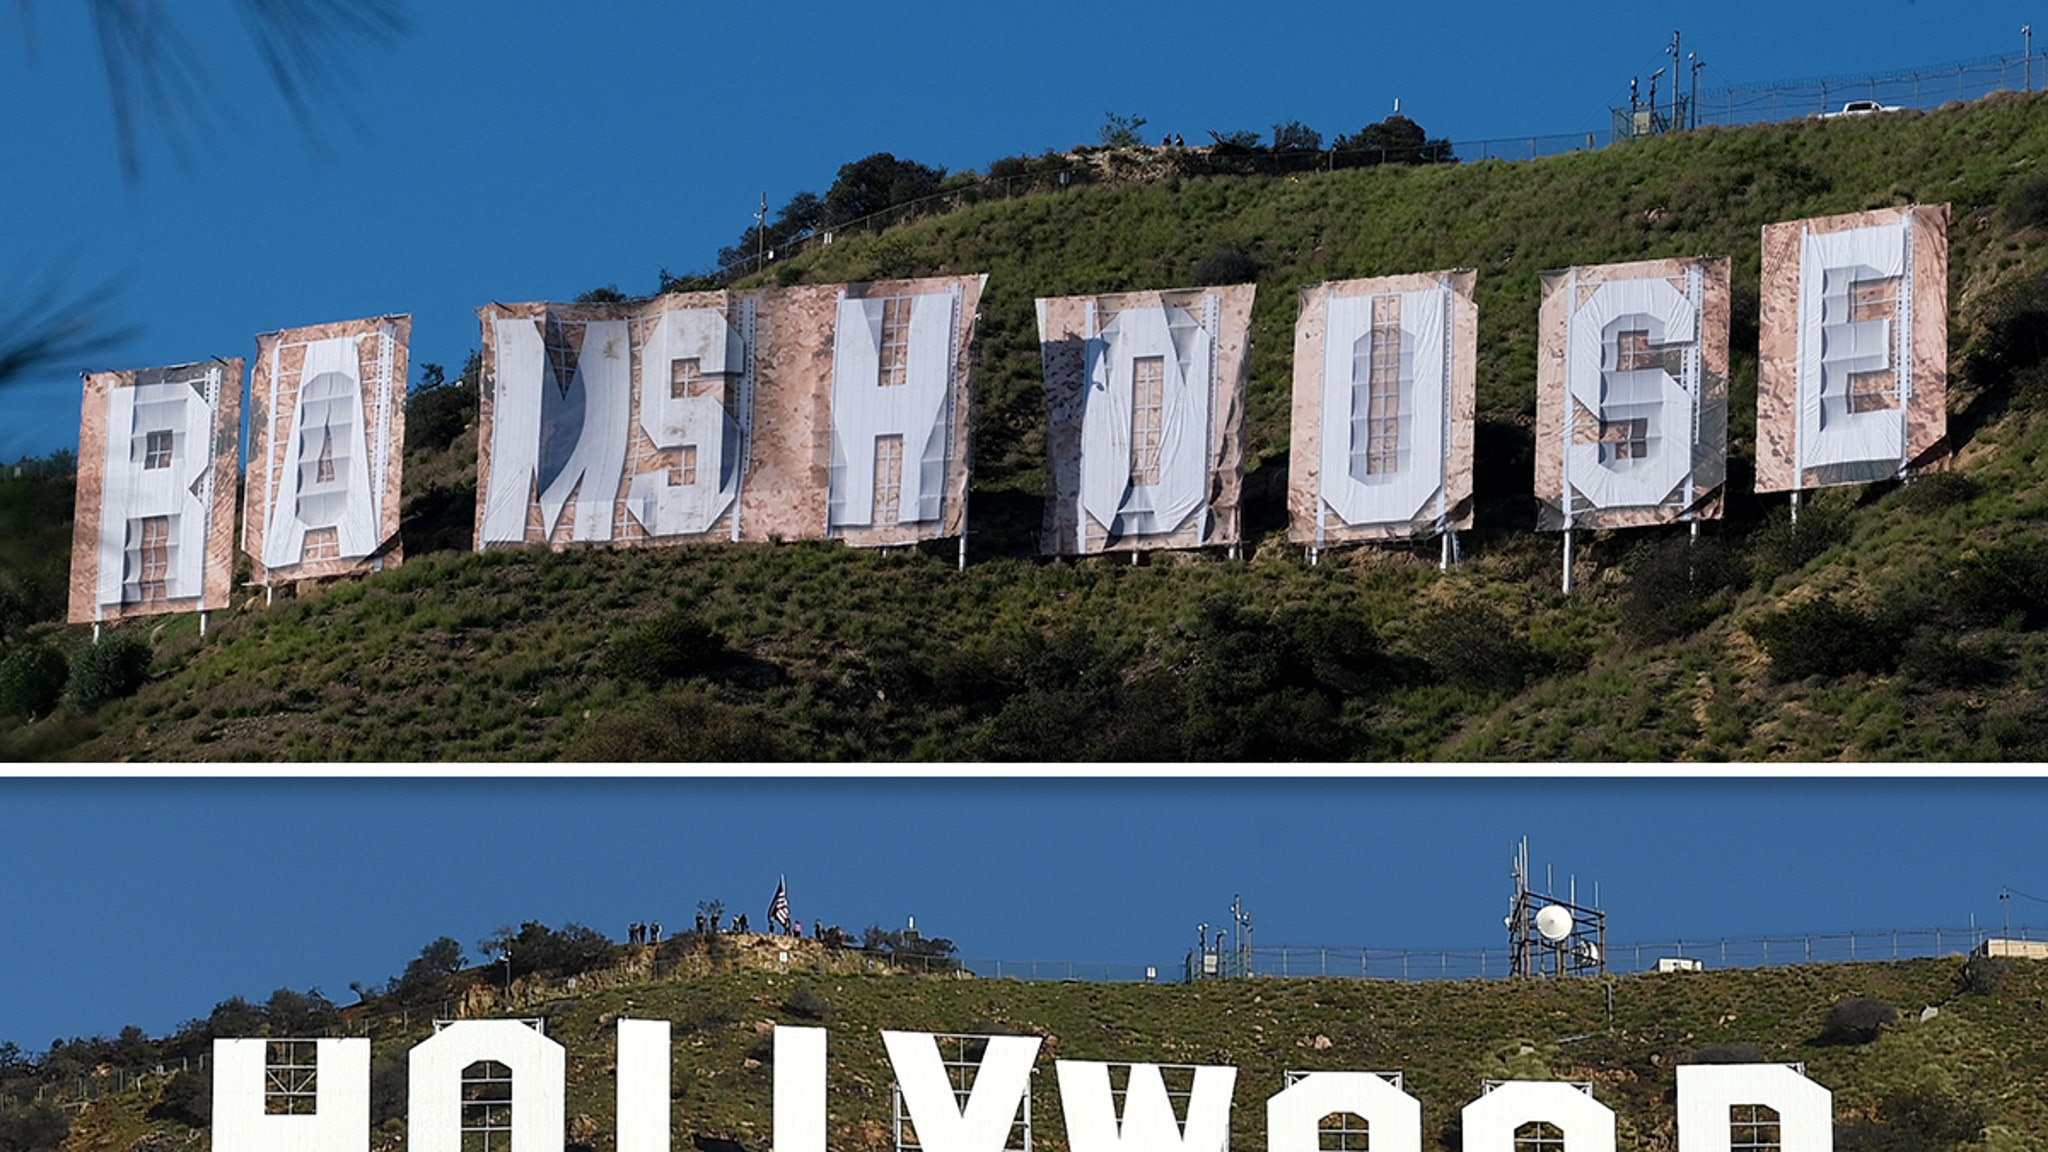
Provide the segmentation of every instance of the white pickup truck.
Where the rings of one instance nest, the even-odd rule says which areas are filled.
[[[1822,119],[1866,115],[1874,113],[1906,110],[1903,106],[1884,105],[1875,100],[1865,99],[1847,101],[1839,111],[1819,113],[1817,117]]]

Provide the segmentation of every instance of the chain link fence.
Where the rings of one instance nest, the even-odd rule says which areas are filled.
[[[2048,929],[2022,925],[1997,934],[1982,928],[1913,928],[1639,942],[1609,946],[1606,965],[1612,974],[1652,970],[1664,958],[1696,959],[1711,968],[1746,968],[1824,962],[1864,962],[1936,957],[1972,951],[1992,936],[2048,941]],[[628,963],[571,977],[516,979],[506,989],[481,984],[462,999],[377,1014],[345,1017],[326,1034],[372,1038],[400,1036],[429,1026],[433,1020],[529,1014],[541,1006],[608,988],[657,980],[681,980],[761,966],[735,951],[721,954],[715,949]],[[778,972],[909,974],[940,977],[1074,983],[1182,983],[1189,966],[1057,960],[1019,960],[895,955],[851,949],[803,948],[771,969]],[[1313,945],[1281,945],[1250,948],[1248,974],[1252,978],[1343,978],[1384,980],[1499,979],[1509,975],[1509,949],[1407,949]],[[152,1088],[181,1071],[204,1071],[207,1055],[137,1068],[103,1068],[88,1076],[68,1076],[39,1083],[32,1098],[76,1108],[113,1095]],[[19,1092],[0,1095],[0,1108],[18,1106],[29,1097]]]
[[[2048,51],[1997,56],[1884,72],[1783,81],[1718,88],[1700,92],[1694,105],[1694,124],[1738,125],[1840,113],[1850,101],[1871,101],[1883,108],[1932,109],[1948,102],[1974,100],[1998,91],[2031,91],[2033,84],[2048,82]]]
[[[2031,51],[1891,71],[1721,87],[1676,97],[1675,105],[1645,102],[1633,109],[1614,109],[1609,130],[1430,142],[1418,148],[1268,150],[1237,147],[1138,147],[1088,152],[1103,157],[1101,164],[1072,164],[998,175],[908,201],[864,217],[835,224],[751,254],[711,275],[740,275],[850,236],[878,233],[906,221],[1018,196],[1060,192],[1080,185],[1116,181],[1157,167],[1160,175],[1291,175],[1377,165],[1527,159],[1602,148],[1613,142],[1707,124],[1733,126],[1839,113],[1851,101],[1873,101],[1881,108],[1930,109],[1951,101],[1973,100],[1998,91],[2031,90],[2036,82],[2048,84],[2048,52]]]

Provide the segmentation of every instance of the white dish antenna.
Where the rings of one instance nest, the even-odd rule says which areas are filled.
[[[1584,961],[1591,964],[1598,964],[1601,960],[1600,949],[1593,940],[1583,939],[1574,944],[1573,949],[1576,955]]]
[[[1535,917],[1535,924],[1540,934],[1548,941],[1555,943],[1563,940],[1571,934],[1574,926],[1574,920],[1569,910],[1562,905],[1550,904],[1538,911]]]

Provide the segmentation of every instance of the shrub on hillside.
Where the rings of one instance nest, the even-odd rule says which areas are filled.
[[[785,1014],[799,1019],[816,1020],[824,1020],[830,1012],[830,1006],[808,986],[799,986],[791,992],[781,1005]]]
[[[1542,671],[1543,656],[1513,628],[1506,616],[1490,603],[1468,603],[1429,611],[1420,618],[1407,641],[1440,681],[1473,691],[1491,693],[1513,693]]]
[[[728,655],[723,639],[685,610],[675,609],[634,626],[613,638],[606,648],[601,665],[607,675],[656,687],[721,663]]]
[[[1842,1152],[1949,1152],[1959,1146],[1976,1142],[1983,1134],[1987,1117],[1980,1107],[1949,1092],[1929,1086],[1904,1090],[1880,1100],[1876,1120],[1855,1119],[1838,1128],[1834,1146]]]
[[[1257,259],[1238,244],[1226,243],[1213,249],[1196,264],[1194,274],[1196,284],[1204,286],[1217,286],[1250,283],[1256,279],[1259,269]]]
[[[1876,1040],[1886,1025],[1897,1021],[1899,1013],[1893,1005],[1878,998],[1855,996],[1836,1003],[1828,1010],[1819,1041],[1826,1044],[1861,1045]]]
[[[1098,131],[1102,146],[1113,148],[1138,146],[1143,143],[1138,131],[1148,122],[1144,117],[1105,112],[1105,121]]]
[[[39,641],[18,646],[0,661],[0,714],[33,719],[46,715],[58,705],[69,674],[69,666],[62,654]]]
[[[1773,675],[1782,680],[1798,680],[1813,676],[1839,677],[1858,672],[1881,673],[1897,665],[1900,647],[1873,616],[1824,596],[1759,618],[1748,629],[1771,659]]]
[[[564,759],[586,761],[722,762],[764,762],[789,758],[781,737],[756,707],[730,704],[715,697],[701,685],[687,685],[678,690],[668,690],[650,701],[599,717],[564,754]]]
[[[183,1070],[171,1077],[164,1087],[158,1099],[145,1113],[147,1119],[172,1121],[194,1129],[204,1128],[210,1125],[212,1089],[210,1072],[202,1068]]]
[[[1978,646],[1963,644],[1951,629],[1938,623],[1912,628],[1899,649],[1898,672],[1913,682],[1941,687],[1958,688],[1993,682],[2001,678],[2005,670],[2004,664]]]
[[[1812,503],[1802,509],[1798,522],[1792,522],[1787,507],[1773,508],[1763,525],[1752,534],[1747,543],[1751,569],[1760,584],[1766,586],[1782,575],[1797,572],[1829,549],[1849,540],[1851,525],[1847,514],[1832,504]]]
[[[1970,476],[1957,471],[1947,471],[1927,474],[1915,478],[1900,489],[1898,496],[1898,506],[1923,514],[1939,513],[1967,503],[1976,498],[1982,492],[1982,485]]]
[[[1719,541],[1675,538],[1649,546],[1646,556],[1634,567],[1621,607],[1622,624],[1629,633],[1652,644],[1687,636],[1727,611],[1734,601],[1733,591],[1747,576],[1739,558]]]
[[[616,963],[623,951],[622,947],[594,929],[572,922],[557,931],[537,921],[525,921],[516,932],[503,925],[477,945],[486,956],[497,957],[509,952],[511,956],[511,973],[515,978],[536,973],[554,976],[576,975]]]
[[[2008,225],[2015,230],[2023,228],[2048,224],[2048,173],[2041,173],[2032,177],[2020,185],[2007,205],[2006,216]]]
[[[1987,293],[1980,304],[1980,331],[1970,342],[1962,373],[1979,391],[2007,398],[2014,407],[2024,410],[2048,405],[2048,273],[2039,273],[2008,282]]]
[[[69,1120],[64,1111],[50,1101],[39,1100],[28,1102],[9,1102],[0,1109],[0,1152],[54,1152],[68,1137],[70,1130]]]
[[[461,373],[452,381],[447,379],[443,366],[432,363],[423,364],[421,380],[406,397],[405,448],[407,452],[444,449],[466,430],[478,411],[481,360],[479,352],[472,351]]]
[[[1948,588],[1947,604],[1959,623],[1968,626],[1996,626],[2009,623],[2022,630],[2035,630],[2048,623],[2048,544],[2030,538],[1999,545],[1962,562]]]
[[[1964,962],[1957,974],[1957,983],[1960,990],[1969,994],[1984,996],[1994,995],[2009,966],[2003,958],[1984,955],[1973,955]]]
[[[1280,124],[1274,124],[1272,131],[1272,147],[1274,151],[1319,151],[1322,147],[1321,133],[1296,120]]]
[[[129,634],[115,634],[85,648],[72,660],[64,693],[65,702],[83,712],[90,712],[111,701],[133,694],[146,680],[152,654],[149,644],[140,637]]]

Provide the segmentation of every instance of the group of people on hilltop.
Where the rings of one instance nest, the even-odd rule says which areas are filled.
[[[780,934],[799,939],[804,937],[804,924],[792,916],[785,883],[780,879],[768,909],[768,931],[770,935]],[[732,934],[751,934],[746,913],[736,914],[727,928],[721,928],[722,903],[713,902],[708,905],[701,905],[695,921],[695,933],[699,936],[724,932]],[[813,938],[836,951],[853,945],[853,939],[837,926],[825,926],[822,921],[813,920]],[[663,931],[658,920],[650,923],[635,922],[629,925],[629,944],[659,944]],[[708,916],[703,909],[708,906],[711,912]]]

